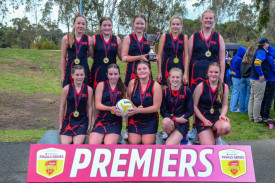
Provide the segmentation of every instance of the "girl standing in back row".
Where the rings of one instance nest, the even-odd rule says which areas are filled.
[[[91,56],[94,60],[94,62],[91,68],[90,82],[93,89],[96,90],[96,87],[98,83],[102,81],[106,81],[108,79],[106,73],[107,73],[107,69],[110,64],[116,64],[116,59],[117,55],[121,60],[121,41],[119,37],[112,34],[113,25],[112,20],[108,17],[102,17],[100,21],[100,29],[101,33],[96,35],[92,35],[92,51]]]
[[[76,65],[80,65],[84,67],[85,69],[85,74],[84,83],[88,85],[89,69],[87,59],[88,53],[88,51],[90,55],[92,52],[91,37],[90,37],[85,34],[84,33],[87,27],[87,22],[86,18],[82,15],[81,14],[77,14],[74,20],[72,32],[68,35],[66,35],[62,38],[61,55],[61,82],[63,86],[63,87],[71,83],[73,79],[72,80],[71,73],[72,67]]]
[[[125,84],[127,88],[130,81],[131,80],[136,78],[136,74],[135,72],[139,61],[144,61],[149,62],[147,58],[146,57],[150,51],[150,47],[145,36],[144,37],[144,33],[146,26],[146,19],[144,15],[143,14],[140,14],[136,15],[133,22],[133,26],[134,32],[124,37],[122,45],[122,60],[123,62],[127,62],[127,66],[125,78]]]
[[[162,84],[162,88],[164,88],[168,87],[167,82],[170,70],[171,69],[175,67],[181,69],[182,73],[184,73],[183,77],[182,79],[184,84],[188,84],[188,77],[187,73],[189,72],[184,72],[184,67],[188,66],[189,65],[185,63],[188,62],[188,38],[185,34],[180,34],[182,29],[182,20],[179,16],[175,15],[170,20],[170,33],[168,34],[163,34],[160,39],[158,51],[158,74],[157,81]]]

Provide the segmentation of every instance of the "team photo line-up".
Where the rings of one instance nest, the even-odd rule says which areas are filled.
[[[146,17],[142,14],[137,14],[132,23],[134,32],[124,37],[123,41],[117,36],[112,34],[113,28],[112,20],[107,17],[101,18],[99,25],[101,33],[91,36],[84,34],[87,27],[87,19],[79,13],[74,19],[72,32],[62,38],[61,59],[61,82],[63,86],[59,116],[59,127],[61,144],[80,144],[84,143],[86,135],[90,133],[89,144],[117,144],[122,128],[123,120],[126,124],[125,137],[130,144],[155,144],[159,120],[159,110],[163,119],[161,123],[163,131],[163,136],[167,136],[166,143],[171,145],[186,144],[188,140],[187,136],[190,126],[189,118],[193,118],[193,129],[199,137],[199,143],[203,145],[222,145],[221,136],[229,134],[231,130],[230,120],[226,116],[228,109],[228,97],[229,91],[228,86],[224,82],[226,59],[225,45],[222,36],[212,29],[215,22],[215,16],[212,10],[205,10],[201,16],[202,28],[199,32],[194,33],[190,38],[181,33],[182,29],[182,19],[176,15],[171,18],[169,23],[170,33],[162,34],[159,39],[158,54],[154,54],[155,49],[154,44],[158,36],[150,36],[145,33],[146,25]],[[259,46],[253,59],[251,73],[254,78],[255,83],[265,83],[267,70],[273,70],[274,58],[270,59],[267,55],[270,41],[263,37],[259,42]],[[127,64],[124,83],[121,78],[121,71],[116,61],[117,57]],[[156,81],[153,80],[150,62],[157,62],[158,70]],[[90,56],[94,60],[90,70],[87,61]],[[126,112],[121,109],[121,105],[128,105]],[[257,95],[252,102],[259,102]],[[258,120],[253,114],[249,115],[254,120]]]

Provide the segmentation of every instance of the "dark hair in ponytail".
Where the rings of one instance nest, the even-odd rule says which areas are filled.
[[[223,86],[223,81],[222,83],[220,76],[218,79],[218,83],[217,85],[218,89],[217,93],[217,97],[216,101],[220,103],[222,103],[224,91]],[[220,65],[216,62],[211,63],[208,67],[207,72],[208,73],[210,67],[213,66],[217,66],[219,68],[219,72],[221,73],[221,69]]]
[[[123,97],[126,97],[126,87],[122,81],[121,77],[119,77],[118,84],[117,82],[118,87],[122,92]],[[116,64],[110,64],[107,69],[107,73],[108,75],[108,71],[110,68],[114,68],[118,70],[118,71],[120,75],[120,69],[118,65]]]

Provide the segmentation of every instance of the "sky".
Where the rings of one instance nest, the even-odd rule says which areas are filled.
[[[5,19],[4,18],[4,23],[7,23],[9,27],[10,25],[10,23],[13,18],[22,18],[25,16],[28,18],[31,23],[35,23],[35,17],[33,16],[33,12],[29,13],[25,13],[25,6],[20,6],[19,9],[14,11],[10,6],[9,11],[9,12]],[[191,6],[198,0],[191,0],[187,1],[186,5],[188,12],[188,13],[185,18],[194,20],[195,19],[201,14],[201,11],[194,11],[195,8]],[[58,14],[58,8],[56,5],[53,9],[52,14],[52,21],[57,20]],[[67,30],[66,26],[60,23],[59,26],[60,29],[64,32],[68,31]],[[42,13],[38,13],[38,22],[42,17]],[[251,3],[251,0],[244,0],[242,1],[246,3],[249,4]],[[47,1],[48,0],[43,0],[42,2],[42,6],[40,7],[44,7],[44,5]],[[38,12],[42,12],[42,10],[38,10]],[[114,29],[114,33],[116,31],[115,27]]]

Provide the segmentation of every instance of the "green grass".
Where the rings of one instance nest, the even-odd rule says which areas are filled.
[[[5,130],[0,130],[0,134],[1,138],[0,137],[0,142],[37,142],[46,131],[47,130],[19,130],[11,129],[7,129]]]
[[[3,49],[0,49],[0,65],[1,69],[0,76],[0,92],[13,92],[34,93],[40,93],[44,92],[52,94],[61,94],[60,75],[60,51],[36,50]],[[261,124],[256,124],[248,120],[248,114],[233,113],[229,112],[227,115],[231,121],[232,130],[231,133],[223,138],[225,140],[243,140],[262,139],[275,138],[275,130],[270,130],[268,127]],[[40,138],[47,129],[33,130],[14,130],[10,129],[8,130],[0,130],[1,137],[0,142],[17,142],[28,141],[35,142]],[[118,64],[121,70],[121,77],[124,81],[125,76],[126,66],[127,64],[118,59]],[[153,78],[155,79],[157,75],[157,63],[151,63]],[[274,112],[272,107],[271,112],[271,117],[275,118]],[[160,115],[160,121],[158,130],[161,130],[161,122],[162,118]],[[90,68],[92,65],[92,61],[90,58],[88,61]],[[44,118],[40,120],[47,123],[48,119]],[[4,105],[0,104],[0,108]]]

